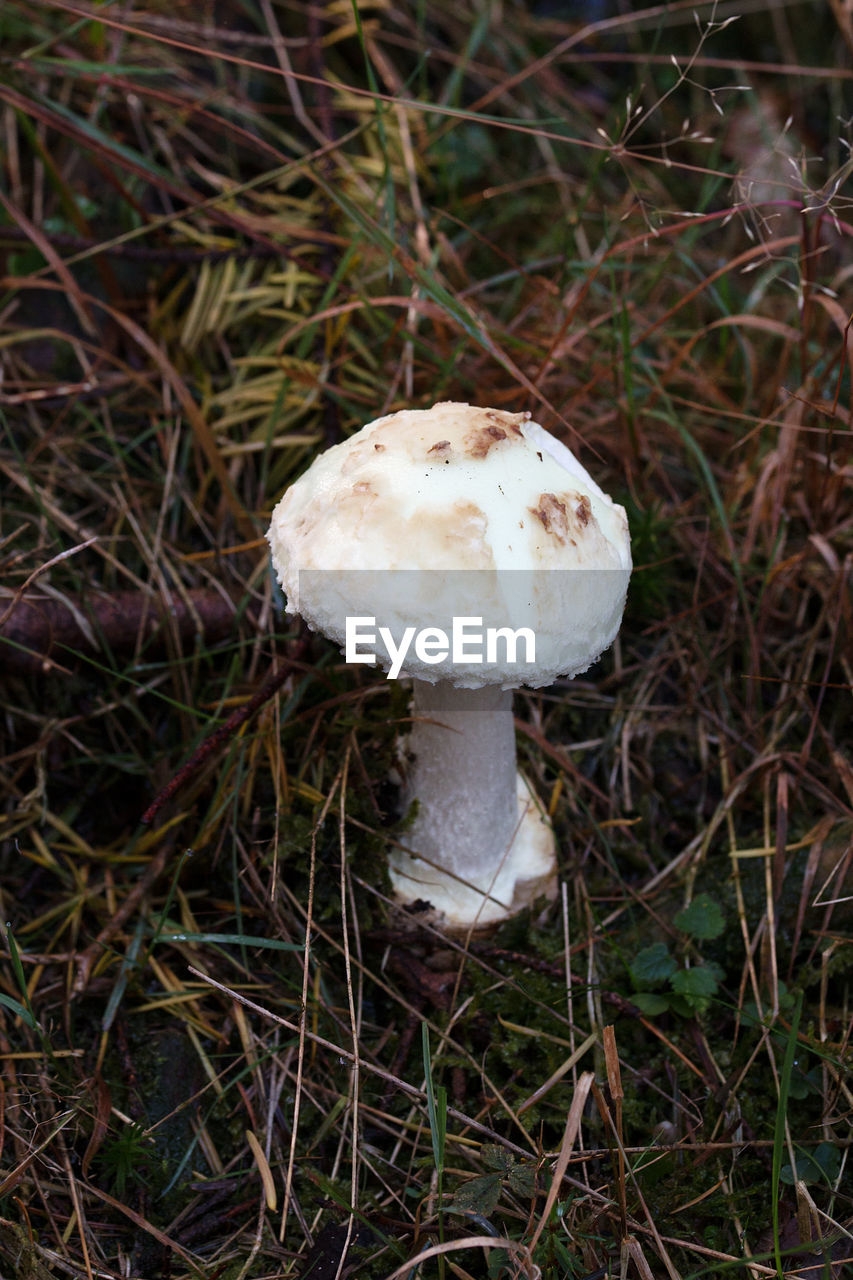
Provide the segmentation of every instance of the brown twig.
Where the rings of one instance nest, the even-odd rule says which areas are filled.
[[[161,639],[170,624],[184,641],[200,633],[208,645],[218,642],[234,629],[234,605],[226,598],[210,589],[201,588],[174,595],[170,601],[138,591],[120,591],[69,598],[39,593],[25,594],[19,600],[0,589],[0,672],[44,674],[63,669],[57,660],[59,650],[65,662],[79,654],[93,654],[105,647],[115,651],[135,647],[142,630],[147,644]]]

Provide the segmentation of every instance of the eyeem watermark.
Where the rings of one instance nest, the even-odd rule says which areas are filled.
[[[450,633],[439,627],[405,627],[398,644],[389,627],[376,626],[376,616],[347,616],[345,624],[345,662],[375,665],[377,661],[376,648],[378,639],[391,661],[386,678],[397,679],[412,648],[418,660],[427,665],[437,664],[452,658],[453,664],[460,664],[535,663],[535,634],[531,628],[483,627],[483,617],[453,617]],[[524,659],[517,657],[520,640],[524,646]],[[504,648],[499,657],[499,644]]]

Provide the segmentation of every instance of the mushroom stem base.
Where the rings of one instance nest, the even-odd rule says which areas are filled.
[[[398,901],[407,905],[418,900],[428,901],[440,923],[452,930],[478,929],[497,925],[525,908],[542,896],[553,898],[556,894],[556,857],[553,830],[541,806],[521,774],[517,774],[518,821],[510,845],[494,870],[478,882],[466,881],[401,850],[394,851],[390,868],[392,884]]]

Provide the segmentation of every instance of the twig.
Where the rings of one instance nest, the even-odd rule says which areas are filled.
[[[58,554],[35,569],[11,597],[11,601],[0,616],[0,628],[2,628],[16,607],[30,585],[47,570],[91,545],[98,540],[97,537],[90,537],[85,541]]]
[[[215,643],[230,633],[234,623],[234,606],[225,596],[206,588],[187,590],[185,600],[177,595],[167,600],[138,591],[126,591],[65,597],[57,593],[14,594],[0,616],[0,642],[5,641],[2,650],[3,670],[37,674],[62,670],[53,654],[58,649],[63,650],[63,658],[74,656],[73,650],[91,653],[99,649],[98,638],[112,651],[135,646],[143,629],[149,642],[169,622],[183,639],[191,639],[200,629],[206,643]],[[40,568],[39,572],[72,552],[67,552]],[[7,596],[0,588],[0,607]]]

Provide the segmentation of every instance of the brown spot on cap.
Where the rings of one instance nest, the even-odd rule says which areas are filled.
[[[374,443],[374,451],[384,451],[386,445],[379,443]]]
[[[578,503],[575,509],[575,514],[580,525],[584,527],[588,524],[591,517],[591,506],[589,498],[585,495],[581,495]]]
[[[530,416],[529,412],[517,415],[501,411],[489,409],[485,411],[485,415],[489,422],[493,424],[509,430],[513,434],[517,436],[522,436],[520,422],[528,420]]]
[[[474,458],[485,458],[492,447],[507,438],[507,432],[501,427],[494,425],[475,429],[466,435],[464,442],[467,452]]]
[[[560,499],[554,493],[544,493],[539,496],[538,506],[529,508],[531,512],[541,523],[544,529],[562,543],[566,541],[568,530],[568,519],[566,502]]]
[[[450,450],[451,446],[450,441],[446,440],[440,440],[433,445],[428,451],[429,454],[436,453],[442,453]]]

